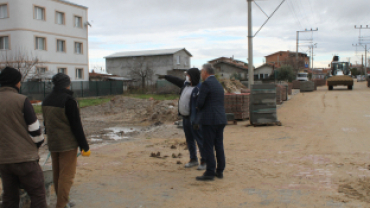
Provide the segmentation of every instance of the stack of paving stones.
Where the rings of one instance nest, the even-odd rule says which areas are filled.
[[[288,95],[292,95],[293,83],[288,83]]]
[[[296,80],[295,79],[292,83],[293,85],[293,89],[300,89],[300,81]]]
[[[281,89],[280,85],[276,85],[276,103],[277,105],[281,105],[283,103],[282,96],[282,87]]]
[[[316,80],[312,80],[315,84],[315,86],[319,87],[327,85],[326,84],[326,80],[322,79],[314,79]]]
[[[280,85],[281,89],[282,99],[282,101],[287,101],[288,99],[288,91],[287,93],[288,89],[287,90],[288,86],[286,85]]]
[[[242,93],[240,94],[225,94],[224,99],[225,110],[227,114],[230,113],[230,114],[234,114],[235,119],[238,120],[242,120],[249,119],[249,102],[250,94],[248,93]]]
[[[305,82],[301,82],[300,85],[300,92],[311,92],[315,90],[315,86],[314,82],[308,81],[303,81]]]

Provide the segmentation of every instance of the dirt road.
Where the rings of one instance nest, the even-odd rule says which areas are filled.
[[[77,207],[107,207],[112,208],[133,207],[223,207],[334,207],[370,207],[370,172],[368,168],[370,161],[370,89],[363,83],[355,83],[354,90],[336,89],[330,92],[325,88],[320,88],[315,92],[296,95],[292,100],[285,102],[278,112],[278,118],[284,125],[280,127],[245,127],[246,121],[236,126],[227,126],[224,139],[227,164],[223,179],[210,182],[196,182],[195,177],[203,173],[193,169],[184,169],[184,165],[188,160],[188,153],[183,145],[184,135],[180,133],[170,138],[162,138],[158,133],[146,138],[115,144],[93,146],[91,158],[78,158],[78,170],[71,196],[78,203]],[[160,152],[162,157],[158,158],[149,157],[152,152]],[[172,158],[172,154],[179,154],[183,154],[183,158]],[[175,145],[176,149],[171,149],[171,145]],[[179,160],[183,164],[176,164]]]

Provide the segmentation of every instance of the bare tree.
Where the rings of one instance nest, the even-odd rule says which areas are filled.
[[[31,52],[27,52],[20,50],[12,54],[9,54],[6,50],[5,53],[0,56],[0,66],[1,68],[10,67],[14,68],[19,69],[22,75],[22,82],[26,80],[28,78],[35,76],[40,76],[45,72],[38,70],[38,67],[43,65],[43,63],[39,60],[38,56],[35,55]]]
[[[128,65],[130,75],[133,79],[140,80],[142,89],[145,89],[148,84],[149,81],[153,81],[152,80],[154,73],[153,66],[152,62],[147,59],[147,57],[142,57],[144,56],[140,57],[136,57],[132,59]]]

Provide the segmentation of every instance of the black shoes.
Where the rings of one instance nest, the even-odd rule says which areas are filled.
[[[223,173],[221,172],[216,172],[215,175],[217,178],[222,179],[223,177]]]
[[[196,180],[199,181],[213,181],[214,180],[214,176],[208,176],[202,175],[204,176],[200,176],[196,177]]]

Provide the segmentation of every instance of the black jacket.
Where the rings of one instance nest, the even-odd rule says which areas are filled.
[[[198,114],[199,114],[197,119],[196,124],[205,125],[226,125],[227,123],[224,105],[224,90],[222,86],[218,81],[215,76],[210,76],[203,82],[199,92],[198,100],[197,104]]]

